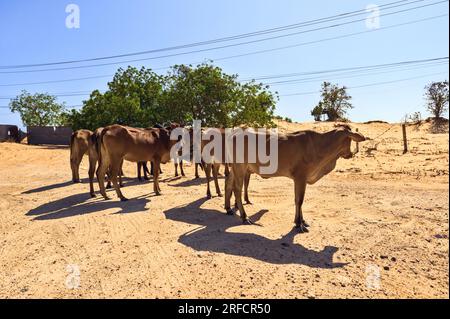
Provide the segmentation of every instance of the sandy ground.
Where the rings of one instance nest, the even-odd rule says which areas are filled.
[[[400,125],[377,124],[351,124],[367,136],[374,138],[389,129],[383,136],[360,144],[360,153],[351,160],[339,160],[336,170],[314,185],[308,187],[304,207],[305,218],[311,225],[309,234],[299,234],[292,228],[294,215],[293,183],[286,178],[262,179],[253,175],[250,184],[250,197],[254,204],[247,206],[247,213],[261,225],[242,225],[238,217],[226,216],[223,209],[223,199],[215,197],[207,201],[205,179],[193,180],[193,166],[186,167],[187,177],[175,179],[171,163],[164,166],[161,185],[163,196],[155,197],[150,182],[136,182],[135,164],[126,163],[125,172],[127,176],[124,195],[133,199],[122,204],[111,190],[113,200],[91,199],[88,193],[86,157],[81,166],[82,185],[70,183],[69,152],[66,147],[34,146],[0,143],[0,298],[39,297],[62,298],[80,297],[195,298],[215,297],[236,298],[360,298],[449,298],[449,215],[449,171],[448,134],[429,134],[427,124],[418,127],[408,126],[410,152],[403,156]],[[324,131],[332,128],[331,124],[290,124],[282,122],[280,130],[295,130],[309,128]]]

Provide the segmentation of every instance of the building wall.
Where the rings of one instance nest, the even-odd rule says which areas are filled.
[[[70,145],[70,140],[72,133],[72,129],[69,127],[64,127],[28,126],[27,128],[28,140],[28,144],[35,145],[41,144],[62,145]]]
[[[19,134],[18,133],[19,131],[17,126],[15,125],[0,125],[0,142],[6,141],[8,140],[12,140],[16,142],[18,142],[19,138]]]

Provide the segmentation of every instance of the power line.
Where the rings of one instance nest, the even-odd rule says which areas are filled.
[[[448,16],[448,14],[443,14],[425,18],[387,26],[385,27],[346,34],[339,36],[324,38],[312,41],[302,42],[296,44],[261,50],[252,51],[245,53],[217,58],[211,58],[212,61],[219,61],[242,57],[258,54],[272,52],[304,46],[314,44],[335,40],[378,31],[391,29],[412,24],[428,21],[441,18]],[[122,64],[146,61],[156,58],[154,57],[150,58],[146,58],[129,60],[117,62],[112,62],[108,63],[87,65],[66,67],[45,69],[12,71],[0,71],[0,74],[32,73],[37,72],[56,71],[88,68]],[[154,71],[170,69],[170,65],[165,67],[153,68]],[[192,62],[189,64],[200,64],[202,61]],[[159,58],[163,58],[168,56],[156,57]],[[186,52],[184,54],[188,54],[191,52]],[[102,77],[110,77],[111,75]]]
[[[327,22],[331,22],[337,20],[367,13],[365,9],[361,9],[328,17],[316,19],[289,25],[242,34],[221,38],[181,45],[157,49],[143,51],[130,53],[107,56],[84,59],[63,61],[32,64],[12,65],[8,65],[0,66],[1,69],[21,68],[56,65],[77,63],[103,60],[140,55],[176,50],[224,42],[278,32]],[[425,1],[426,0],[418,0],[412,1],[402,0],[380,5],[379,8],[385,8],[390,9]],[[437,4],[440,2],[407,9],[405,11],[413,10],[419,8]],[[328,26],[332,28],[336,26]],[[282,37],[290,35],[282,35]],[[398,12],[404,12],[403,10]],[[260,39],[263,41],[266,39]]]
[[[275,48],[264,50],[256,51],[249,53],[231,56],[215,59],[216,61],[239,57],[254,54],[264,53],[278,50],[296,47],[311,44],[344,38],[345,37],[353,36],[362,34],[381,30],[385,30],[397,27],[430,20],[444,17],[449,15],[447,13],[442,15],[434,16],[422,19],[410,21],[405,23],[396,24],[378,29],[369,30],[355,33],[352,33],[340,36],[329,38],[322,39],[293,45]],[[114,73],[109,75],[104,75],[98,76],[77,78],[57,80],[24,83],[6,84],[0,84],[0,87],[6,87],[19,86],[32,85],[45,84],[76,81],[89,79],[104,78],[108,78],[114,76]],[[159,68],[162,69],[166,69],[170,67]]]
[[[449,57],[443,57],[415,60],[403,61],[390,63],[362,66],[334,69],[325,70],[309,72],[291,73],[286,74],[274,75],[261,76],[252,78],[245,79],[242,81],[253,80],[261,80],[278,78],[299,76],[302,75],[311,75],[329,73],[348,71],[360,70],[371,69],[377,69],[389,67],[408,66],[414,64],[433,62],[448,61]]]
[[[402,23],[387,26],[376,29],[372,29],[359,32],[345,34],[340,36],[331,37],[305,42],[279,47],[274,48],[255,51],[219,58],[213,58],[210,60],[216,61],[220,61],[235,58],[247,56],[257,54],[266,53],[303,46],[307,45],[320,43],[335,40],[351,37],[358,35],[375,32],[382,30],[386,30],[408,25],[423,22],[441,18],[449,16],[449,14],[441,14],[443,15],[438,15],[410,21]],[[170,67],[159,68],[162,69],[166,69]]]
[[[440,57],[436,58],[433,58],[417,60],[402,61],[398,62],[354,67],[325,70],[284,74],[256,77],[252,79],[259,80],[269,79],[307,75],[321,75],[330,73],[356,71],[360,72],[364,71],[377,70],[385,68],[400,67],[410,66],[416,64],[435,62],[448,62],[449,57]],[[79,91],[75,92],[70,92],[58,94],[51,94],[58,97],[77,96],[85,96],[90,94],[92,92],[86,91]],[[43,82],[25,83],[19,85],[24,85],[50,83],[57,83],[62,81],[66,82],[70,81],[83,80],[98,77],[90,77],[86,78],[83,78],[60,80],[47,81]],[[300,79],[265,83],[269,85],[276,85],[284,83],[299,83],[306,80],[313,80],[318,78],[307,78],[302,80]],[[0,85],[1,86],[9,86],[18,85],[20,84],[10,84],[6,85]],[[12,99],[9,97],[0,97],[0,101],[2,99]],[[249,80],[241,80],[245,82]]]
[[[373,68],[390,67],[395,66],[408,65],[428,62],[448,60],[450,57],[439,57],[436,58],[417,60],[404,61],[392,63],[364,66],[326,70],[286,74],[267,76],[258,77],[253,79],[259,80],[292,76],[305,75],[316,75],[342,71],[361,70]],[[114,76],[112,75],[108,75],[104,76],[98,76],[57,80],[34,82],[15,84],[0,84],[0,87],[11,86],[36,85],[34,84],[45,84],[76,81],[89,79],[93,79]],[[74,93],[62,94],[58,94],[55,96],[76,96],[89,95],[84,93],[78,92],[72,92]],[[0,99],[9,99],[4,97],[0,97]],[[242,81],[248,81],[247,79]]]
[[[0,84],[0,87],[22,86],[28,85],[47,84],[65,82],[77,81],[84,80],[102,78],[111,77],[114,75],[103,75],[99,76],[94,76],[78,78],[64,79],[58,80],[54,80],[35,82],[22,83],[8,84]]]
[[[66,109],[72,109],[84,106],[82,105],[73,105],[71,106],[65,106]],[[9,106],[0,106],[0,109],[9,109]]]
[[[382,74],[400,72],[414,70],[422,68],[427,68],[441,66],[447,64],[448,66],[448,62],[443,63],[437,63],[433,64],[408,67],[399,70],[393,69],[389,69],[381,71],[375,70],[369,70],[359,73],[354,71],[350,72],[333,74],[334,75],[327,75],[326,79],[334,78],[335,79],[345,79],[366,76],[370,76]],[[286,85],[293,84],[306,83],[315,82],[318,80],[324,80],[324,76],[318,76],[312,77],[299,79],[271,82],[265,82],[264,84],[272,86]]]
[[[46,93],[48,94],[57,97],[66,97],[79,96],[83,96],[90,95],[91,93],[91,91],[86,91],[83,93],[70,93],[64,94],[66,93],[61,94],[55,93]],[[6,97],[2,96],[1,95],[0,100],[7,100],[15,98],[13,97]]]
[[[448,74],[448,72],[437,72],[439,73],[435,73],[418,76],[389,81],[370,83],[363,85],[355,86],[351,87],[347,87],[347,89],[356,89],[374,86],[376,86],[395,83],[413,80],[430,76],[432,76],[444,74]],[[299,96],[306,95],[318,94],[322,92],[320,91],[310,91],[308,92],[302,92],[296,93],[279,95],[281,96],[279,97]]]

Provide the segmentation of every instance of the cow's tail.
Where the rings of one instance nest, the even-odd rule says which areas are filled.
[[[95,136],[95,146],[98,157],[99,167],[101,166],[102,162],[102,150],[103,136],[107,129],[105,128],[99,134]]]
[[[70,159],[72,162],[74,150],[73,149],[75,143],[74,143],[76,135],[77,135],[77,131],[76,131],[72,133],[70,140]]]
[[[103,152],[107,149],[104,146],[104,138],[105,134],[109,131],[108,128],[104,128],[100,134],[96,138],[95,145],[98,156],[98,162],[99,168],[102,164],[102,163],[105,159],[105,155],[108,155]]]

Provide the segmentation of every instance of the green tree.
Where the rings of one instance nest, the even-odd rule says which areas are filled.
[[[65,109],[64,103],[58,103],[56,97],[46,93],[39,93],[31,94],[24,90],[19,95],[10,101],[9,106],[11,112],[20,114],[24,126],[58,126],[64,124],[65,117],[63,116]]]
[[[93,130],[99,127],[103,127],[112,124],[119,124],[137,127],[148,127],[166,120],[165,115],[164,108],[161,103],[163,94],[163,78],[149,69],[144,68],[138,69],[131,66],[126,69],[119,69],[116,73],[111,82],[108,83],[108,90],[103,94],[96,90],[92,92],[89,99],[84,101],[82,109],[78,110],[73,110],[67,114],[68,121],[71,125],[73,129],[85,128]]]
[[[425,96],[427,103],[427,108],[429,112],[433,115],[435,119],[441,118],[448,110],[449,98],[449,81],[442,81],[440,82],[433,82],[425,87],[426,93],[425,91]]]
[[[274,126],[272,119],[277,97],[266,86],[253,82],[242,84],[237,81],[237,75],[229,75],[223,72],[221,68],[208,63],[204,63],[195,67],[183,65],[174,65],[166,76],[161,76],[148,69],[130,67],[118,70],[111,82],[108,83],[108,90],[103,94],[95,90],[84,104],[81,110],[73,110],[67,114],[67,118],[73,129],[85,128],[93,130],[98,127],[109,125],[114,123],[138,127],[148,127],[157,123],[176,122],[183,124],[192,123],[193,119],[201,120],[203,126],[216,127],[228,127],[244,124],[250,126]]]
[[[237,81],[237,75],[229,75],[223,72],[221,68],[208,63],[204,63],[195,67],[183,65],[175,65],[167,77],[167,90],[164,103],[172,119],[179,122],[190,122],[195,119],[201,120],[203,126],[216,127],[230,127],[244,124],[250,126],[273,126],[273,113],[277,98],[264,85],[253,82],[242,84]]]
[[[275,127],[275,123],[273,121],[277,96],[268,90],[268,86],[264,86],[261,84],[253,81],[243,84],[237,84],[235,89],[234,100],[228,109],[229,113],[229,119],[227,122],[227,127],[233,127],[243,125],[254,127]]]
[[[321,100],[314,108],[311,112],[311,114],[314,118],[315,121],[321,121],[321,117],[324,113],[323,103]]]
[[[321,91],[321,95],[322,99],[316,107],[312,110],[311,114],[314,116],[315,120],[320,120],[320,114],[327,114],[328,121],[336,121],[345,119],[348,110],[353,108],[352,104],[350,103],[351,97],[347,92],[347,87],[344,86],[340,87],[336,84],[332,84],[329,82],[323,82]]]
[[[232,102],[234,100],[238,84],[235,75],[229,75],[223,72],[220,68],[206,63],[194,67],[185,65],[175,65],[172,69],[167,78],[167,91],[165,105],[167,109],[170,113],[170,117],[179,122],[190,122],[195,119],[201,121],[203,126],[215,127],[228,125],[229,121],[229,113],[233,107]]]

